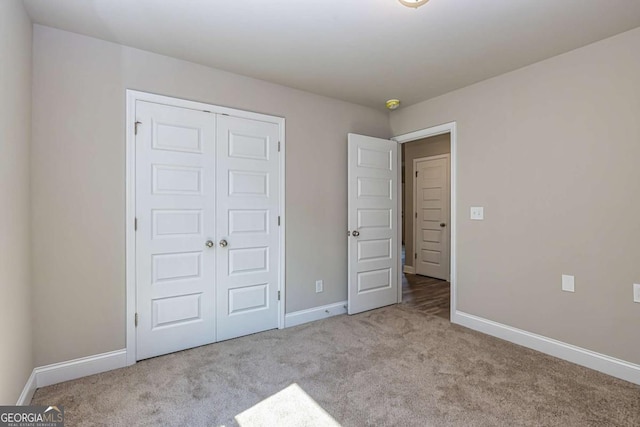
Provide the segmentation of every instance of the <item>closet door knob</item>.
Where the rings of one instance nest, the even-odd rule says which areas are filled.
[[[359,231],[355,230],[355,232],[354,230],[352,234],[354,237],[358,237],[360,235]]]
[[[220,247],[225,247],[229,244],[228,243],[227,241],[223,239],[223,241],[222,239],[219,243]]]
[[[208,240],[205,244],[206,246],[210,248],[214,246],[214,242],[210,240]]]

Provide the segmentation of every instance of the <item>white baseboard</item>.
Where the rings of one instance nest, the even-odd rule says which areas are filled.
[[[32,399],[37,387],[36,377],[35,370],[33,370],[28,379],[18,400],[16,404],[18,406],[24,406],[29,405]]]
[[[640,365],[632,363],[556,340],[502,324],[476,316],[459,311],[455,311],[452,322],[489,335],[497,337],[516,344],[524,346],[567,361],[596,370],[615,377],[640,385]]]
[[[107,371],[120,368],[127,366],[126,355],[126,351],[124,349],[76,359],[69,361],[38,367],[34,369],[37,387],[39,388]]]
[[[341,302],[327,305],[285,314],[285,328],[291,327],[310,322],[326,318],[333,316],[347,313],[347,301],[343,301]]]
[[[413,266],[409,266],[405,265],[403,268],[403,272],[409,274],[415,274],[415,270]]]

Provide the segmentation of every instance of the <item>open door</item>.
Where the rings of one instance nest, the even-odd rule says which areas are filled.
[[[397,229],[398,191],[398,144],[393,141],[354,134],[348,134],[348,274],[349,278],[348,291],[348,313],[353,314],[393,304],[398,302],[398,233]]]

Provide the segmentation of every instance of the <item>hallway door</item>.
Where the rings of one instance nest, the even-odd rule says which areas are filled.
[[[450,270],[450,252],[449,248],[450,208],[449,170],[450,158],[447,154],[414,160],[415,179],[414,184],[414,205],[415,229],[414,242],[415,273],[444,280],[449,280]]]

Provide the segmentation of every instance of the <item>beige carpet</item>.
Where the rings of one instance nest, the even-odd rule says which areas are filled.
[[[64,404],[67,426],[99,425],[110,426],[246,426],[498,426],[640,426],[640,387],[521,347],[450,324],[442,318],[425,314],[407,306],[392,306],[354,316],[341,316],[280,331],[271,331],[139,362],[134,366],[44,388],[37,391],[32,403],[44,405]]]

